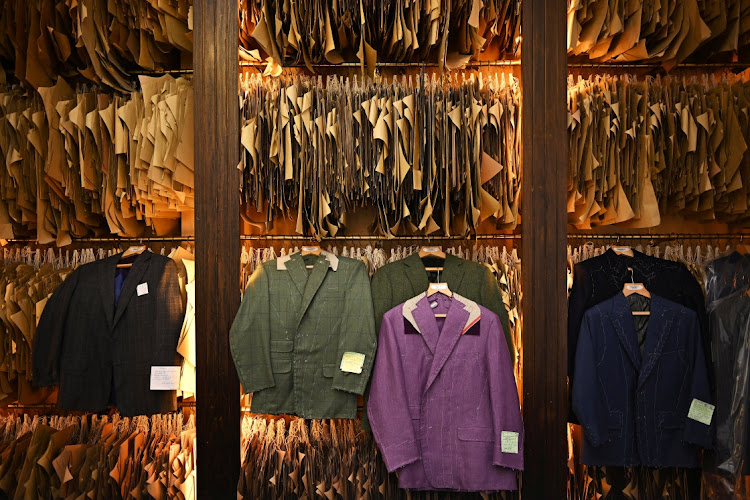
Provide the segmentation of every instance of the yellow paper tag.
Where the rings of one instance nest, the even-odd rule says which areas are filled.
[[[710,425],[712,420],[713,413],[715,409],[715,406],[704,402],[697,399],[693,399],[688,414],[688,418],[697,421],[706,425]]]
[[[354,352],[345,352],[343,355],[340,367],[341,371],[350,373],[361,374],[365,358],[365,355],[360,353]]]
[[[515,432],[507,431],[503,431],[501,435],[501,450],[503,453],[507,453],[518,454],[519,434]]]

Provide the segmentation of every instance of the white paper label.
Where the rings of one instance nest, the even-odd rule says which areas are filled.
[[[515,432],[507,431],[503,431],[501,435],[501,450],[503,453],[507,453],[518,454],[519,434]]]
[[[320,251],[320,247],[316,246],[304,247],[303,245],[302,250],[302,252],[316,252]]]
[[[613,247],[613,250],[618,253],[629,253],[631,250],[631,248],[629,247]]]
[[[132,246],[128,248],[127,252],[134,253],[140,253],[144,251],[145,251],[146,247],[144,246]]]
[[[706,425],[710,425],[715,408],[715,406],[693,398],[688,414],[688,418],[697,421]]]
[[[445,283],[432,283],[434,284],[430,284],[429,288],[433,290],[447,290],[449,286]]]
[[[146,282],[139,284],[137,287],[137,295],[140,296],[148,294],[148,284]]]
[[[437,253],[441,251],[439,247],[423,247],[422,250],[423,252],[428,253]]]
[[[629,284],[631,285],[626,285],[626,289],[630,291],[634,291],[643,290],[644,288],[644,286],[640,284]]]
[[[438,303],[436,302],[432,302],[430,305],[431,308],[434,308],[438,306]]]
[[[181,372],[181,366],[152,366],[151,369],[150,390],[177,390],[179,387]]]
[[[364,354],[355,352],[345,352],[343,355],[340,367],[341,371],[350,373],[361,374],[362,372],[365,356]]]

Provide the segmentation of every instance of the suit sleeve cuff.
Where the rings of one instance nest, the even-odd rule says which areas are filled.
[[[390,446],[382,449],[384,462],[389,473],[415,462],[420,459],[416,441],[407,441],[405,442]]]

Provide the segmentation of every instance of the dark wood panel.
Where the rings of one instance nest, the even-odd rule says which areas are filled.
[[[240,248],[239,235],[239,180],[236,167],[239,160],[239,124],[236,2],[221,0],[196,0],[194,7],[195,44],[194,53],[196,210],[195,215],[196,243],[196,265],[197,405],[197,443],[198,499],[235,499],[239,474],[240,432],[239,383],[229,349],[228,332],[240,302],[239,285]]]
[[[522,236],[523,338],[524,345],[523,412],[526,432],[525,451],[525,467],[522,497],[565,499],[567,476],[566,423],[567,409],[566,382],[566,229],[567,140],[566,127],[566,3],[558,0],[535,0],[523,2],[522,23],[522,95],[523,159]]]

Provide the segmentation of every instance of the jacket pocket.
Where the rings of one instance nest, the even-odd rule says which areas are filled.
[[[272,373],[290,373],[292,366],[292,359],[271,359],[272,369]]]
[[[323,367],[323,376],[328,378],[332,378],[334,376],[335,370],[335,364],[324,364]]]
[[[458,439],[462,441],[485,442],[494,442],[493,429],[490,427],[463,427],[457,429]]]
[[[622,437],[623,423],[623,415],[621,411],[610,411],[608,421],[608,432],[609,440]]]
[[[292,352],[294,344],[292,340],[271,340],[270,348],[271,352]]]

